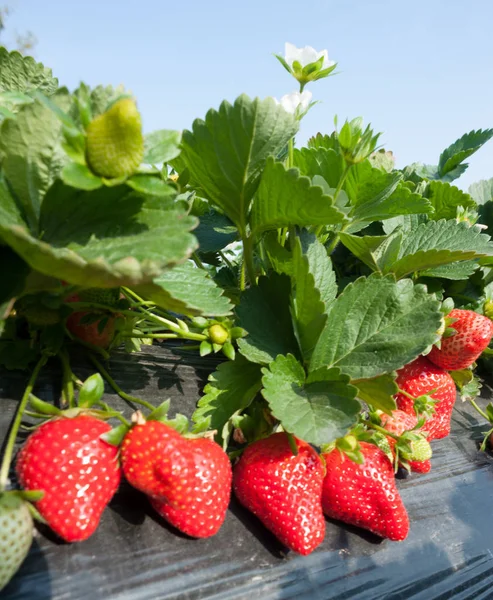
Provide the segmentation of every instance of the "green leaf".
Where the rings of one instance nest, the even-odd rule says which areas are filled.
[[[102,377],[99,373],[96,373],[85,380],[79,392],[78,405],[82,408],[89,408],[101,400],[104,392],[104,381]]]
[[[44,234],[41,240],[31,235],[20,217],[19,211],[5,187],[0,184],[0,235],[31,267],[45,274],[85,287],[117,287],[121,285],[136,285],[158,276],[166,269],[187,258],[196,247],[195,238],[188,232],[195,224],[195,219],[187,216],[173,208],[172,199],[165,203],[162,198],[144,197],[123,186],[112,188],[103,188],[90,192],[80,191],[57,182],[48,192],[43,202],[40,227]]]
[[[362,379],[352,382],[358,389],[357,397],[364,402],[377,410],[381,410],[390,415],[397,407],[394,397],[398,392],[398,386],[395,381],[396,373],[389,373],[370,379]]]
[[[274,360],[278,354],[297,354],[297,343],[293,330],[289,304],[289,300],[291,288],[289,276],[273,274],[259,278],[258,285],[246,290],[241,296],[240,303],[236,310],[239,321],[238,325],[248,331],[248,336],[238,341],[239,350],[251,362],[267,364]]]
[[[384,230],[386,234],[390,234],[393,231],[399,226],[403,231],[407,230],[411,230],[415,228],[422,223],[426,223],[429,219],[427,215],[423,214],[412,214],[408,215],[403,215],[391,218],[384,221],[382,225]]]
[[[340,240],[347,249],[365,264],[374,271],[381,271],[386,261],[393,262],[396,256],[396,246],[398,251],[402,235],[399,231],[388,236],[357,236],[345,233],[340,233]],[[389,245],[389,240],[395,241]]]
[[[339,142],[337,136],[338,135],[334,132],[330,135],[318,133],[310,138],[307,143],[308,148],[317,148],[332,149],[339,153]]]
[[[204,394],[198,401],[197,408],[192,416],[193,423],[199,423],[206,419],[210,419],[210,428],[218,432],[216,438],[220,444],[223,436],[223,429],[234,414],[248,407],[261,388],[261,371],[259,365],[250,362],[240,355],[236,355],[235,360],[222,363],[208,378],[209,383],[204,387]]]
[[[474,258],[493,255],[493,248],[489,236],[480,233],[478,229],[462,222],[440,220],[421,224],[416,228],[404,232],[398,256],[394,262],[386,265],[383,272],[392,272],[399,279],[417,271],[423,271],[458,261],[467,261]]]
[[[337,292],[337,285],[331,261],[324,246],[317,239],[315,235],[304,230],[294,239],[293,262],[293,276],[292,309],[295,333],[297,337],[304,360],[308,361],[326,321],[326,312],[335,299]]]
[[[192,132],[184,131],[183,136],[181,157],[190,171],[191,179],[204,191],[211,202],[221,208],[240,230],[245,228],[250,204],[259,184],[261,174],[268,156],[277,155],[298,130],[298,124],[296,118],[288,113],[271,98],[252,100],[245,95],[241,95],[232,106],[227,102],[223,102],[218,111],[211,110],[207,113],[205,121],[199,120],[194,121]]]
[[[374,274],[367,278],[360,278],[347,286],[334,303],[329,312],[326,326],[319,339],[311,360],[310,367],[311,371],[324,367],[338,366],[353,379],[369,379],[396,370],[410,362],[438,339],[437,332],[441,323],[440,303],[421,285],[415,285],[409,280],[395,281],[393,277]]]
[[[468,190],[469,195],[473,198],[477,205],[482,205],[493,200],[493,178],[487,180],[481,180],[471,185]]]
[[[26,279],[30,271],[30,269],[26,262],[9,247],[0,245],[0,271],[1,275],[0,296],[0,306],[23,292]]]
[[[3,172],[22,208],[32,233],[38,233],[38,222],[41,210],[41,204],[48,189],[59,175],[67,159],[62,143],[63,139],[62,124],[55,114],[40,103],[38,102],[23,107],[16,119],[4,121],[0,129],[0,155],[3,155],[2,166]],[[55,104],[62,108],[69,108],[70,98],[65,94],[52,97]]]
[[[447,183],[439,181],[432,181],[429,185],[427,196],[435,211],[429,217],[435,220],[444,219],[455,219],[458,206],[474,208],[475,203],[469,194],[467,194],[458,188]]]
[[[284,429],[309,443],[320,445],[331,442],[345,435],[356,422],[362,405],[355,399],[357,389],[349,383],[349,378],[341,374],[339,369],[322,369],[306,378],[304,369],[294,356],[290,355],[280,356],[266,368],[262,369],[263,376],[262,381],[264,387],[262,394],[269,404],[273,415],[280,421]]]
[[[166,163],[177,157],[180,153],[181,132],[170,130],[160,130],[147,134],[144,138],[144,157],[143,162],[149,164]]]
[[[194,233],[199,243],[199,252],[216,252],[224,248],[238,238],[238,230],[230,220],[224,215],[216,211],[211,211],[201,216],[199,226],[195,229]]]
[[[301,174],[312,178],[318,175],[324,179],[328,184],[330,188],[337,188],[344,170],[344,159],[339,153],[332,149],[322,147],[295,149],[293,157],[295,167],[299,168]]]
[[[92,172],[86,165],[70,162],[63,167],[61,174],[61,178],[66,185],[82,190],[89,191],[100,188],[103,184],[103,180]]]
[[[384,220],[399,215],[428,213],[432,211],[430,202],[401,183],[402,179],[402,174],[396,172],[388,173],[373,167],[368,160],[353,167],[349,172],[345,186],[346,191],[353,206],[350,216],[356,221],[369,222],[377,220]]]
[[[58,80],[52,76],[52,70],[37,62],[31,57],[24,56],[16,51],[9,52],[1,46],[0,51],[0,92],[6,91],[27,92],[38,90],[47,95],[53,94],[56,90],[58,86]]]
[[[136,174],[126,180],[126,185],[127,185],[136,191],[144,194],[166,198],[168,198],[175,193],[174,189],[170,186],[159,176],[140,174]]]
[[[162,307],[186,315],[224,316],[231,313],[232,305],[229,299],[223,295],[224,291],[219,287],[205,270],[198,268],[190,262],[179,265],[155,278],[152,283],[137,287],[136,291],[152,300]]]
[[[273,270],[280,274],[284,274],[291,275],[293,270],[292,259],[292,253],[285,247],[280,244],[278,240],[278,235],[276,231],[271,231],[264,234],[263,241],[264,249],[267,255],[267,257]]]
[[[480,393],[482,386],[481,381],[474,374],[472,370],[468,369],[456,371],[451,371],[450,374],[452,377],[458,388],[463,401],[467,401],[474,400]]]
[[[440,177],[443,177],[448,174],[452,174],[461,163],[478,150],[493,136],[493,129],[472,131],[464,135],[443,151],[440,157],[438,166]],[[468,165],[461,165],[466,167]]]
[[[297,169],[286,169],[282,163],[276,162],[274,158],[268,158],[262,178],[253,203],[251,218],[252,230],[257,233],[271,229],[276,229],[291,225],[306,226],[336,224],[345,221],[344,214],[335,207],[333,197],[325,195],[321,187],[312,185],[309,177],[301,177]]]
[[[460,280],[466,280],[470,278],[478,268],[479,266],[477,261],[470,261],[456,262],[418,272],[420,277],[429,277],[440,278],[459,281]]]

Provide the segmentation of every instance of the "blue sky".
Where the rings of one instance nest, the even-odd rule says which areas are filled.
[[[62,83],[73,89],[82,80],[91,85],[123,83],[137,96],[146,131],[162,128],[184,129],[224,99],[233,100],[243,91],[252,96],[280,96],[296,89],[296,83],[271,55],[284,52],[284,41],[328,49],[329,57],[337,61],[340,74],[310,86],[314,99],[322,101],[304,119],[298,141],[303,142],[316,131],[331,132],[335,113],[342,119],[361,115],[383,134],[382,140],[386,148],[394,151],[399,168],[415,161],[436,164],[441,151],[464,133],[473,129],[493,127],[493,4],[492,0],[313,0],[309,3],[291,0],[188,0],[169,2],[165,0],[86,0],[80,3],[67,0],[3,0],[14,8],[4,38],[8,43],[15,31],[33,30],[39,41],[34,56],[51,68]],[[469,169],[457,184],[464,188],[476,180],[493,177],[493,140],[471,159]]]

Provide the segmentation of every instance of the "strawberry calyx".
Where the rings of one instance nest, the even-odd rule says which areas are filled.
[[[43,490],[9,490],[7,491],[0,491],[0,501],[3,505],[4,503],[16,505],[20,501],[25,504],[33,519],[43,524],[47,524],[45,519],[41,515],[34,505],[33,503],[39,501],[44,497],[45,493]]]
[[[360,442],[364,441],[367,442],[372,440],[373,433],[366,428],[363,423],[360,423],[344,436],[335,440],[334,442],[328,443],[321,446],[321,454],[327,454],[336,449],[348,457],[349,459],[358,464],[364,464],[364,456],[361,450]]]
[[[428,393],[417,397],[413,396],[403,389],[399,388],[399,394],[403,395],[407,398],[413,401],[415,413],[419,420],[414,429],[418,429],[422,427],[425,420],[429,419],[435,412],[435,405],[438,401],[431,396],[436,393],[437,389],[430,390]]]
[[[181,436],[187,439],[207,438],[212,440],[217,432],[214,430],[206,430],[204,426],[209,424],[207,423],[195,426],[191,429],[187,417],[181,414],[177,413],[173,419],[168,419],[168,414],[170,406],[170,400],[168,399],[162,403],[146,416],[139,409],[132,414],[131,423],[123,423],[101,436],[103,440],[112,445],[119,446],[125,436],[132,427],[145,425],[149,421],[157,421],[164,424],[178,432]]]

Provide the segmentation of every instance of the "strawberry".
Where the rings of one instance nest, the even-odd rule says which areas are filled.
[[[125,437],[121,448],[122,468],[129,483],[149,496],[151,503],[157,512],[180,531],[192,537],[205,538],[216,534],[224,521],[230,497],[232,474],[229,458],[218,444],[206,438],[186,438],[167,425],[158,421],[150,421],[136,424]]]
[[[416,416],[400,410],[396,410],[392,412],[392,416],[385,414],[380,415],[381,424],[385,429],[394,434],[400,436],[405,432],[413,429],[416,427],[418,420]],[[431,465],[427,451],[429,447],[428,441],[424,440],[426,447],[422,447],[421,441],[417,441],[412,443],[413,453],[413,457],[417,455],[417,459],[408,461],[411,471],[421,473],[426,473],[430,471]],[[396,440],[389,436],[387,439],[393,452],[396,444]]]
[[[145,421],[134,426],[126,435],[121,446],[121,460],[123,473],[130,484],[137,489],[154,498],[165,498],[171,491],[167,481],[163,482],[156,473],[155,468],[156,462],[167,459],[167,453],[170,449],[180,438],[180,434],[169,426],[158,421]]]
[[[114,338],[115,332],[115,316],[101,315],[101,318],[94,322],[86,323],[81,322],[85,316],[93,313],[78,311],[69,315],[66,321],[66,327],[75,337],[87,343],[103,348],[108,348]],[[101,332],[99,330],[100,324],[102,319],[108,319]]]
[[[87,343],[103,348],[108,348],[114,338],[115,332],[115,316],[101,313],[101,319],[87,323],[81,322],[87,315],[96,315],[99,313],[92,313],[84,311],[75,311],[66,319],[66,327],[77,338]],[[120,293],[119,288],[106,289],[94,288],[88,288],[65,299],[66,302],[94,302],[113,306],[118,302]],[[100,324],[102,319],[108,320],[100,332]]]
[[[192,439],[183,439],[167,453],[170,462],[162,461],[156,465],[156,473],[162,482],[168,482],[173,490],[163,499],[151,499],[151,503],[158,513],[175,527],[187,535],[198,538],[205,538],[216,534],[224,521],[230,498],[232,475],[231,463],[227,455],[217,443],[206,438]]]
[[[134,101],[128,97],[117,101],[105,112],[94,119],[87,128],[87,160],[93,171],[100,176],[108,178],[118,178],[132,175],[143,160],[144,150],[144,143],[141,118]]]
[[[449,373],[433,364],[425,357],[420,356],[397,372],[397,383],[400,389],[413,397],[411,398],[400,392],[396,397],[397,407],[410,415],[416,415],[412,398],[428,394],[437,401],[434,407],[435,413],[425,421],[421,431],[428,433],[428,441],[443,438],[450,434],[450,424],[453,407],[456,399],[455,383]]]
[[[440,348],[434,346],[428,355],[429,360],[439,367],[448,370],[459,370],[469,368],[487,347],[493,336],[493,324],[490,319],[473,311],[460,309],[453,309],[447,316],[455,320],[450,326],[457,331],[453,336],[442,338]]]
[[[287,547],[303,555],[309,554],[323,541],[325,533],[325,524],[321,504],[321,499],[324,469],[321,459],[312,447],[304,441],[294,439],[299,453],[294,456],[286,433],[276,433],[267,438],[256,441],[246,448],[234,470],[233,479],[233,489],[238,500],[261,520],[264,525]]]
[[[33,521],[27,503],[15,492],[0,492],[0,591],[4,588],[17,571],[27,555],[31,545],[33,536]]]
[[[117,459],[118,449],[102,440],[100,436],[112,429],[106,422],[89,415],[79,413],[77,417],[70,418],[63,416],[55,418],[42,424],[31,434],[18,454],[16,468],[19,481],[25,490],[44,490],[44,497],[35,503],[38,510],[56,534],[68,542],[82,541],[88,538],[97,528],[103,511],[117,490],[120,480],[120,470]]]
[[[364,458],[364,464],[358,464],[350,459],[338,448],[322,455],[326,465],[326,473],[323,483],[322,504],[324,513],[329,517],[353,525],[364,528],[382,537],[395,541],[402,541],[408,536],[409,522],[407,512],[396,487],[392,463],[382,450],[370,443],[360,441],[360,450]]]

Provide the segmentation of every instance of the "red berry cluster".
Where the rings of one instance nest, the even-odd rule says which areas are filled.
[[[218,531],[224,521],[232,488],[239,501],[259,519],[287,547],[303,555],[309,554],[324,540],[325,515],[369,530],[382,537],[398,541],[406,539],[409,529],[409,518],[395,484],[393,464],[386,452],[369,441],[358,442],[358,450],[365,460],[359,465],[337,446],[319,454],[307,443],[284,432],[275,433],[248,446],[232,471],[228,456],[218,444],[206,437],[186,437],[162,422],[143,419],[139,412],[132,428],[126,433],[119,449],[100,438],[111,427],[92,415],[81,413],[74,417],[61,416],[44,423],[30,436],[17,457],[17,475],[25,490],[44,490],[45,496],[36,503],[40,513],[59,536],[68,541],[82,541],[97,529],[102,512],[118,488],[122,471],[130,484],[147,495],[154,509],[177,529],[193,537],[210,537]],[[446,369],[468,368],[487,346],[493,335],[493,325],[490,320],[471,311],[455,310],[450,313],[456,334],[445,339],[425,357],[421,356],[398,372],[397,382],[401,391],[396,398],[398,409],[391,415],[381,415],[381,425],[386,430],[391,453],[395,449],[396,437],[416,428],[418,422],[413,399],[429,394],[435,401],[434,413],[425,420],[420,431],[427,434],[428,440],[440,439],[450,434],[450,420],[456,396],[454,381]],[[431,467],[430,460],[410,460],[411,470],[427,473]]]

